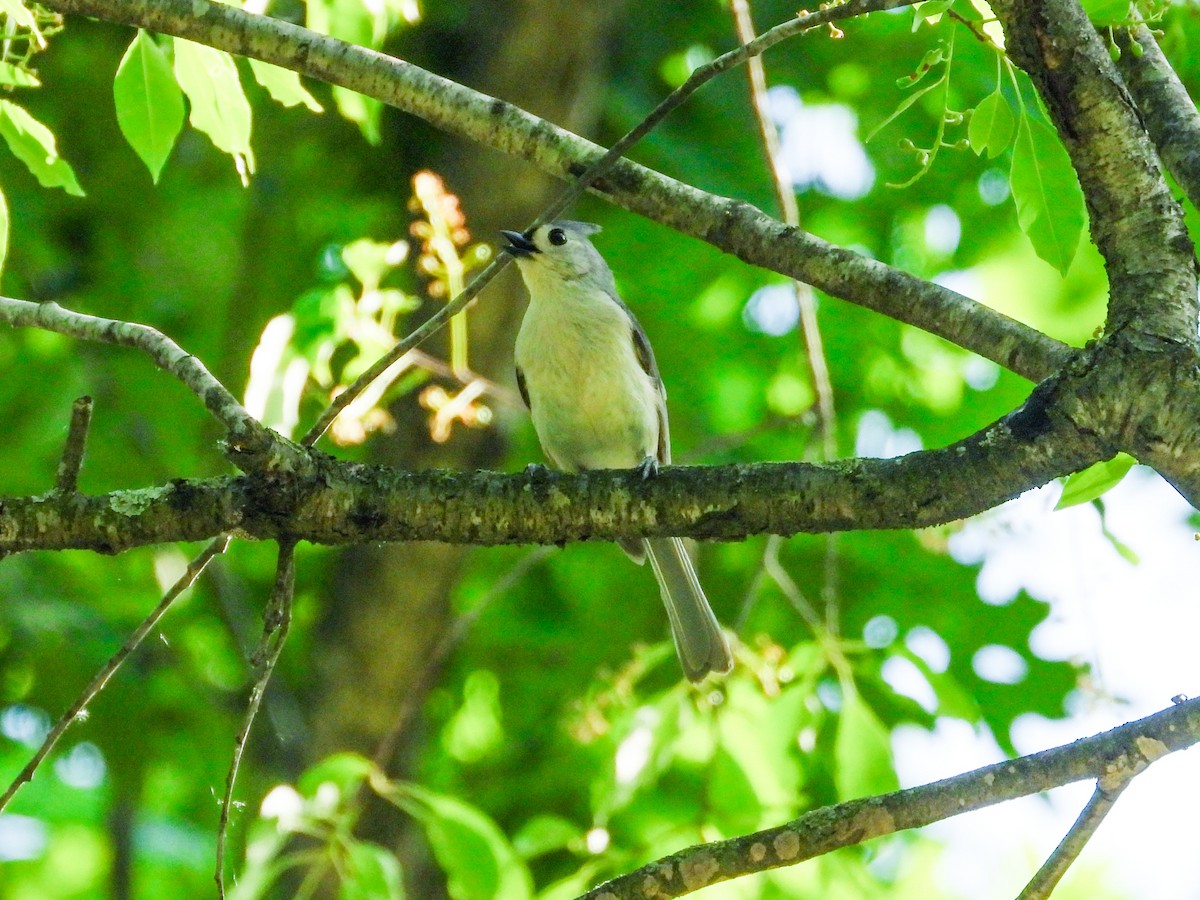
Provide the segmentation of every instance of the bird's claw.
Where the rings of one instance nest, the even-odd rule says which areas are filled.
[[[636,470],[640,473],[642,480],[647,480],[658,475],[659,467],[658,460],[652,455],[647,455],[637,467]]]

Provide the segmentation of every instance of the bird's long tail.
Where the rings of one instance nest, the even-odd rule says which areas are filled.
[[[679,538],[646,539],[644,546],[659,586],[669,618],[678,655],[685,674],[690,681],[700,681],[710,672],[725,674],[731,670],[733,661],[729,646],[718,622],[710,607],[683,543]]]

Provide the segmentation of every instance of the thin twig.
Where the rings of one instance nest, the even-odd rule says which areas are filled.
[[[1113,806],[1124,789],[1131,781],[1135,773],[1130,773],[1125,777],[1117,779],[1107,786],[1101,778],[1093,794],[1075,822],[1047,860],[1022,891],[1017,900],[1044,900],[1049,897],[1069,867],[1077,858]]]
[[[87,438],[93,411],[93,402],[91,397],[85,396],[75,400],[72,407],[72,413],[67,438],[57,472],[55,482],[55,490],[60,493],[69,494],[76,492],[79,475],[82,467]]]
[[[276,575],[271,598],[264,615],[264,629],[258,647],[250,659],[258,671],[241,727],[237,735],[221,804],[217,834],[215,878],[220,899],[225,898],[224,865],[230,813],[237,774],[250,732],[272,674],[283,648],[290,626],[295,577],[295,541],[282,539],[279,544]]]
[[[779,42],[807,30],[838,20],[878,10],[910,5],[917,0],[849,0],[845,3],[802,15],[774,27],[759,37],[695,69],[685,81],[658,104],[651,112],[593,163],[581,172],[530,224],[531,229],[554,219],[564,211],[671,112],[683,104],[697,90],[718,75],[762,53]],[[301,440],[301,445],[310,446],[326,431],[337,415],[398,358],[427,339],[467,306],[511,260],[511,255],[501,252],[467,286],[463,291],[392,348],[329,405]]]
[[[81,715],[88,704],[104,687],[115,672],[153,629],[177,597],[193,583],[214,556],[224,552],[229,540],[228,536],[222,535],[211,542],[188,566],[185,572],[165,594],[160,602],[83,690],[72,705],[56,722],[33,757],[16,777],[0,799],[1,812],[21,786],[30,781],[40,764],[53,749],[67,728]]]

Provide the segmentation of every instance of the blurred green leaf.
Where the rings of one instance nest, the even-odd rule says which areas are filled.
[[[538,815],[526,822],[515,834],[512,841],[515,851],[524,859],[529,859],[564,848],[583,837],[583,832],[578,826],[563,817],[554,815]]]
[[[1010,177],[1010,183],[1020,226],[1029,238],[1037,254],[1065,275],[1076,253],[1086,220],[1082,192],[1067,154],[1054,131],[1040,121],[1023,116],[1018,126]]]
[[[404,896],[400,865],[394,855],[378,845],[362,841],[352,841],[345,847],[347,867],[341,878],[338,900],[403,900]]]
[[[852,684],[843,685],[843,702],[837,718],[834,748],[835,778],[839,799],[848,800],[896,790],[899,785],[892,763],[889,731],[864,701]]]
[[[1091,501],[1099,497],[1120,483],[1136,462],[1135,458],[1121,451],[1110,459],[1102,461],[1069,476],[1064,483],[1062,494],[1054,509],[1059,510]]]
[[[297,781],[297,788],[304,797],[312,798],[323,784],[334,784],[343,798],[351,797],[369,776],[374,767],[371,761],[357,754],[346,752],[329,755],[304,772]]]
[[[1082,0],[1082,5],[1092,23],[1098,27],[1112,26],[1136,20],[1138,13],[1132,9],[1129,0]]]
[[[456,900],[473,900],[487,897],[496,900],[524,900],[533,896],[532,878],[524,863],[495,823],[479,809],[456,798],[435,792],[414,784],[405,783],[394,786],[387,796],[401,808],[421,822],[439,863],[448,878],[449,894]]]
[[[54,136],[51,131],[21,107],[7,100],[0,100],[0,133],[4,138],[13,154],[23,163],[44,187],[61,187],[70,195],[83,196],[83,192],[70,165],[59,156]]]
[[[147,167],[155,184],[184,123],[184,106],[182,93],[165,54],[151,35],[140,28],[123,56],[114,79],[113,90],[118,123],[126,139]]]

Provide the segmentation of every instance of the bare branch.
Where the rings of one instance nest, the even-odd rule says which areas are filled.
[[[1116,40],[1122,51],[1118,67],[1142,115],[1143,120],[1164,164],[1184,190],[1194,207],[1200,209],[1200,114],[1184,86],[1161,50],[1150,29],[1143,25],[1129,30],[1117,29]],[[1141,53],[1133,52],[1133,42],[1140,46]]]
[[[80,717],[86,707],[105,686],[112,676],[154,628],[178,596],[194,583],[211,559],[225,550],[229,540],[224,536],[215,540],[189,564],[185,572],[165,594],[160,602],[88,684],[69,708],[54,725],[35,754],[0,797],[1,812],[23,784],[29,782],[42,762],[54,748],[69,726]]]
[[[747,262],[798,279],[838,297],[925,329],[1035,381],[1048,377],[1068,359],[1069,348],[1035,330],[949,290],[785,226],[746,203],[710,194],[623,159],[594,188],[618,205],[732,253]],[[297,26],[205,0],[48,0],[47,5],[58,12],[83,14],[188,38],[230,52],[256,58],[356,91],[423,118],[435,126],[527,160],[549,174],[566,179],[576,178],[605,155],[600,147],[508,103],[471,90],[404,61],[335,40]],[[751,47],[758,52],[813,25],[897,5],[893,0],[852,0],[805,19],[798,18],[763,35]],[[741,48],[709,64],[728,68],[746,58]]]
[[[67,439],[56,475],[55,490],[60,493],[73,493],[77,487],[78,477],[82,467],[87,437],[92,417],[93,402],[91,397],[85,396],[74,401]]]
[[[679,897],[720,881],[791,865],[875,838],[922,826],[991,805],[1086,779],[1110,779],[1119,771],[1128,779],[1157,759],[1200,742],[1200,700],[1190,700],[1150,716],[1074,743],[1001,763],[919,787],[815,810],[785,825],[734,838],[691,847],[620,876],[587,892],[580,900],[642,900],[646,897]]]

